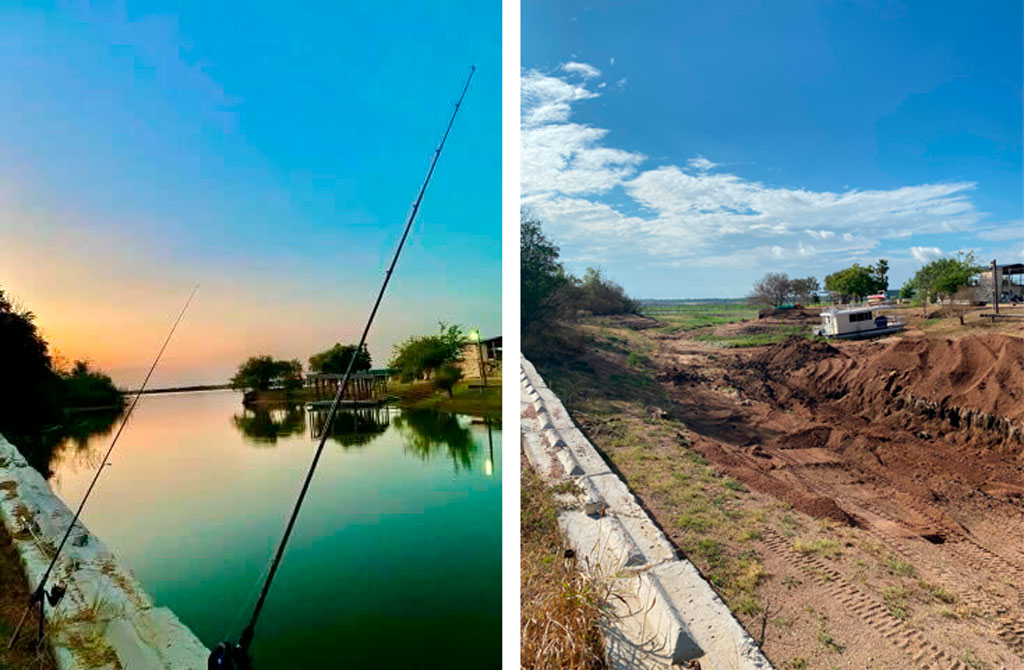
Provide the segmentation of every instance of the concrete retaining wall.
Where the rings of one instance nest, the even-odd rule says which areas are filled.
[[[67,585],[67,593],[55,609],[47,607],[48,640],[60,670],[107,669],[148,669],[201,670],[207,667],[208,651],[190,630],[167,608],[157,607],[128,570],[119,564],[111,552],[79,522],[68,541],[47,585],[63,580]],[[13,539],[22,561],[30,588],[38,584],[74,514],[52,491],[41,475],[28,465],[16,448],[0,434],[0,519]],[[30,618],[21,634],[30,638],[36,635],[38,623]]]
[[[758,647],[706,581],[688,560],[678,557],[672,545],[639,504],[624,482],[613,472],[573,422],[565,408],[529,362],[521,358],[521,437],[523,449],[532,465],[552,483],[575,482],[580,493],[561,496],[566,508],[559,515],[559,526],[583,566],[608,580],[618,597],[610,600],[617,613],[607,622],[605,638],[611,663],[617,668],[665,668],[697,659],[702,670],[770,670],[771,666]]]

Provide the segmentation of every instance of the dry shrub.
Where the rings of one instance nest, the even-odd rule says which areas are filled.
[[[601,670],[606,668],[600,625],[609,589],[599,580],[577,569],[575,561],[565,559],[565,550],[555,517],[557,506],[550,489],[537,475],[524,459],[522,463],[521,512],[521,663],[522,669]]]

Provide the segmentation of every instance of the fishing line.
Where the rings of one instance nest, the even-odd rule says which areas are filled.
[[[441,153],[475,72],[475,65],[470,72],[439,144],[435,151],[426,176],[408,216],[403,232],[357,346],[350,357],[345,373],[331,404],[313,459],[302,486],[262,590],[251,617],[237,644],[222,642],[211,653],[207,663],[210,669],[248,668],[252,666],[247,652],[254,636],[257,623],[269,591],[328,437],[334,420],[349,382],[356,354],[364,349],[368,333],[382,300],[416,216]]]
[[[49,600],[50,606],[56,606],[66,591],[66,587],[62,582],[55,584],[49,593],[45,589],[46,583],[68,539],[78,520],[85,505],[106,465],[111,454],[151,377],[158,363],[189,306],[200,285],[196,284],[178,315],[126,413],[124,415],[110,445],[107,450],[67,529],[37,587],[31,596],[25,611],[8,645],[8,649],[12,648],[33,605],[39,603],[39,643],[43,636],[45,602]]]

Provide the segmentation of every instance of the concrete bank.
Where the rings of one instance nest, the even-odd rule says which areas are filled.
[[[577,555],[580,565],[608,580],[618,597],[610,599],[617,612],[606,624],[605,637],[610,661],[615,668],[665,668],[696,660],[702,670],[770,670],[771,665],[716,593],[688,560],[679,557],[670,542],[638,503],[623,481],[611,470],[593,446],[577,428],[559,399],[549,390],[532,364],[521,358],[521,441],[525,454],[537,471],[553,484],[575,481],[579,493],[560,497],[565,506],[558,520],[564,536]]]
[[[167,608],[157,607],[128,569],[121,565],[103,543],[79,522],[64,548],[48,584],[64,580],[68,591],[56,608],[46,608],[48,640],[60,670],[109,669],[148,669],[201,670],[207,667],[208,651],[190,630]],[[28,465],[16,448],[0,434],[0,519],[13,539],[25,570],[30,589],[38,584],[74,513],[54,494],[42,476]],[[35,637],[37,630],[37,621],[29,619],[21,635]]]

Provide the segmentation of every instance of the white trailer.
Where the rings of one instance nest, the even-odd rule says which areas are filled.
[[[833,338],[855,339],[880,336],[897,332],[903,330],[906,326],[905,318],[883,315],[877,306],[860,306],[842,309],[835,307],[823,309],[821,313],[822,323],[812,329],[815,335]]]

